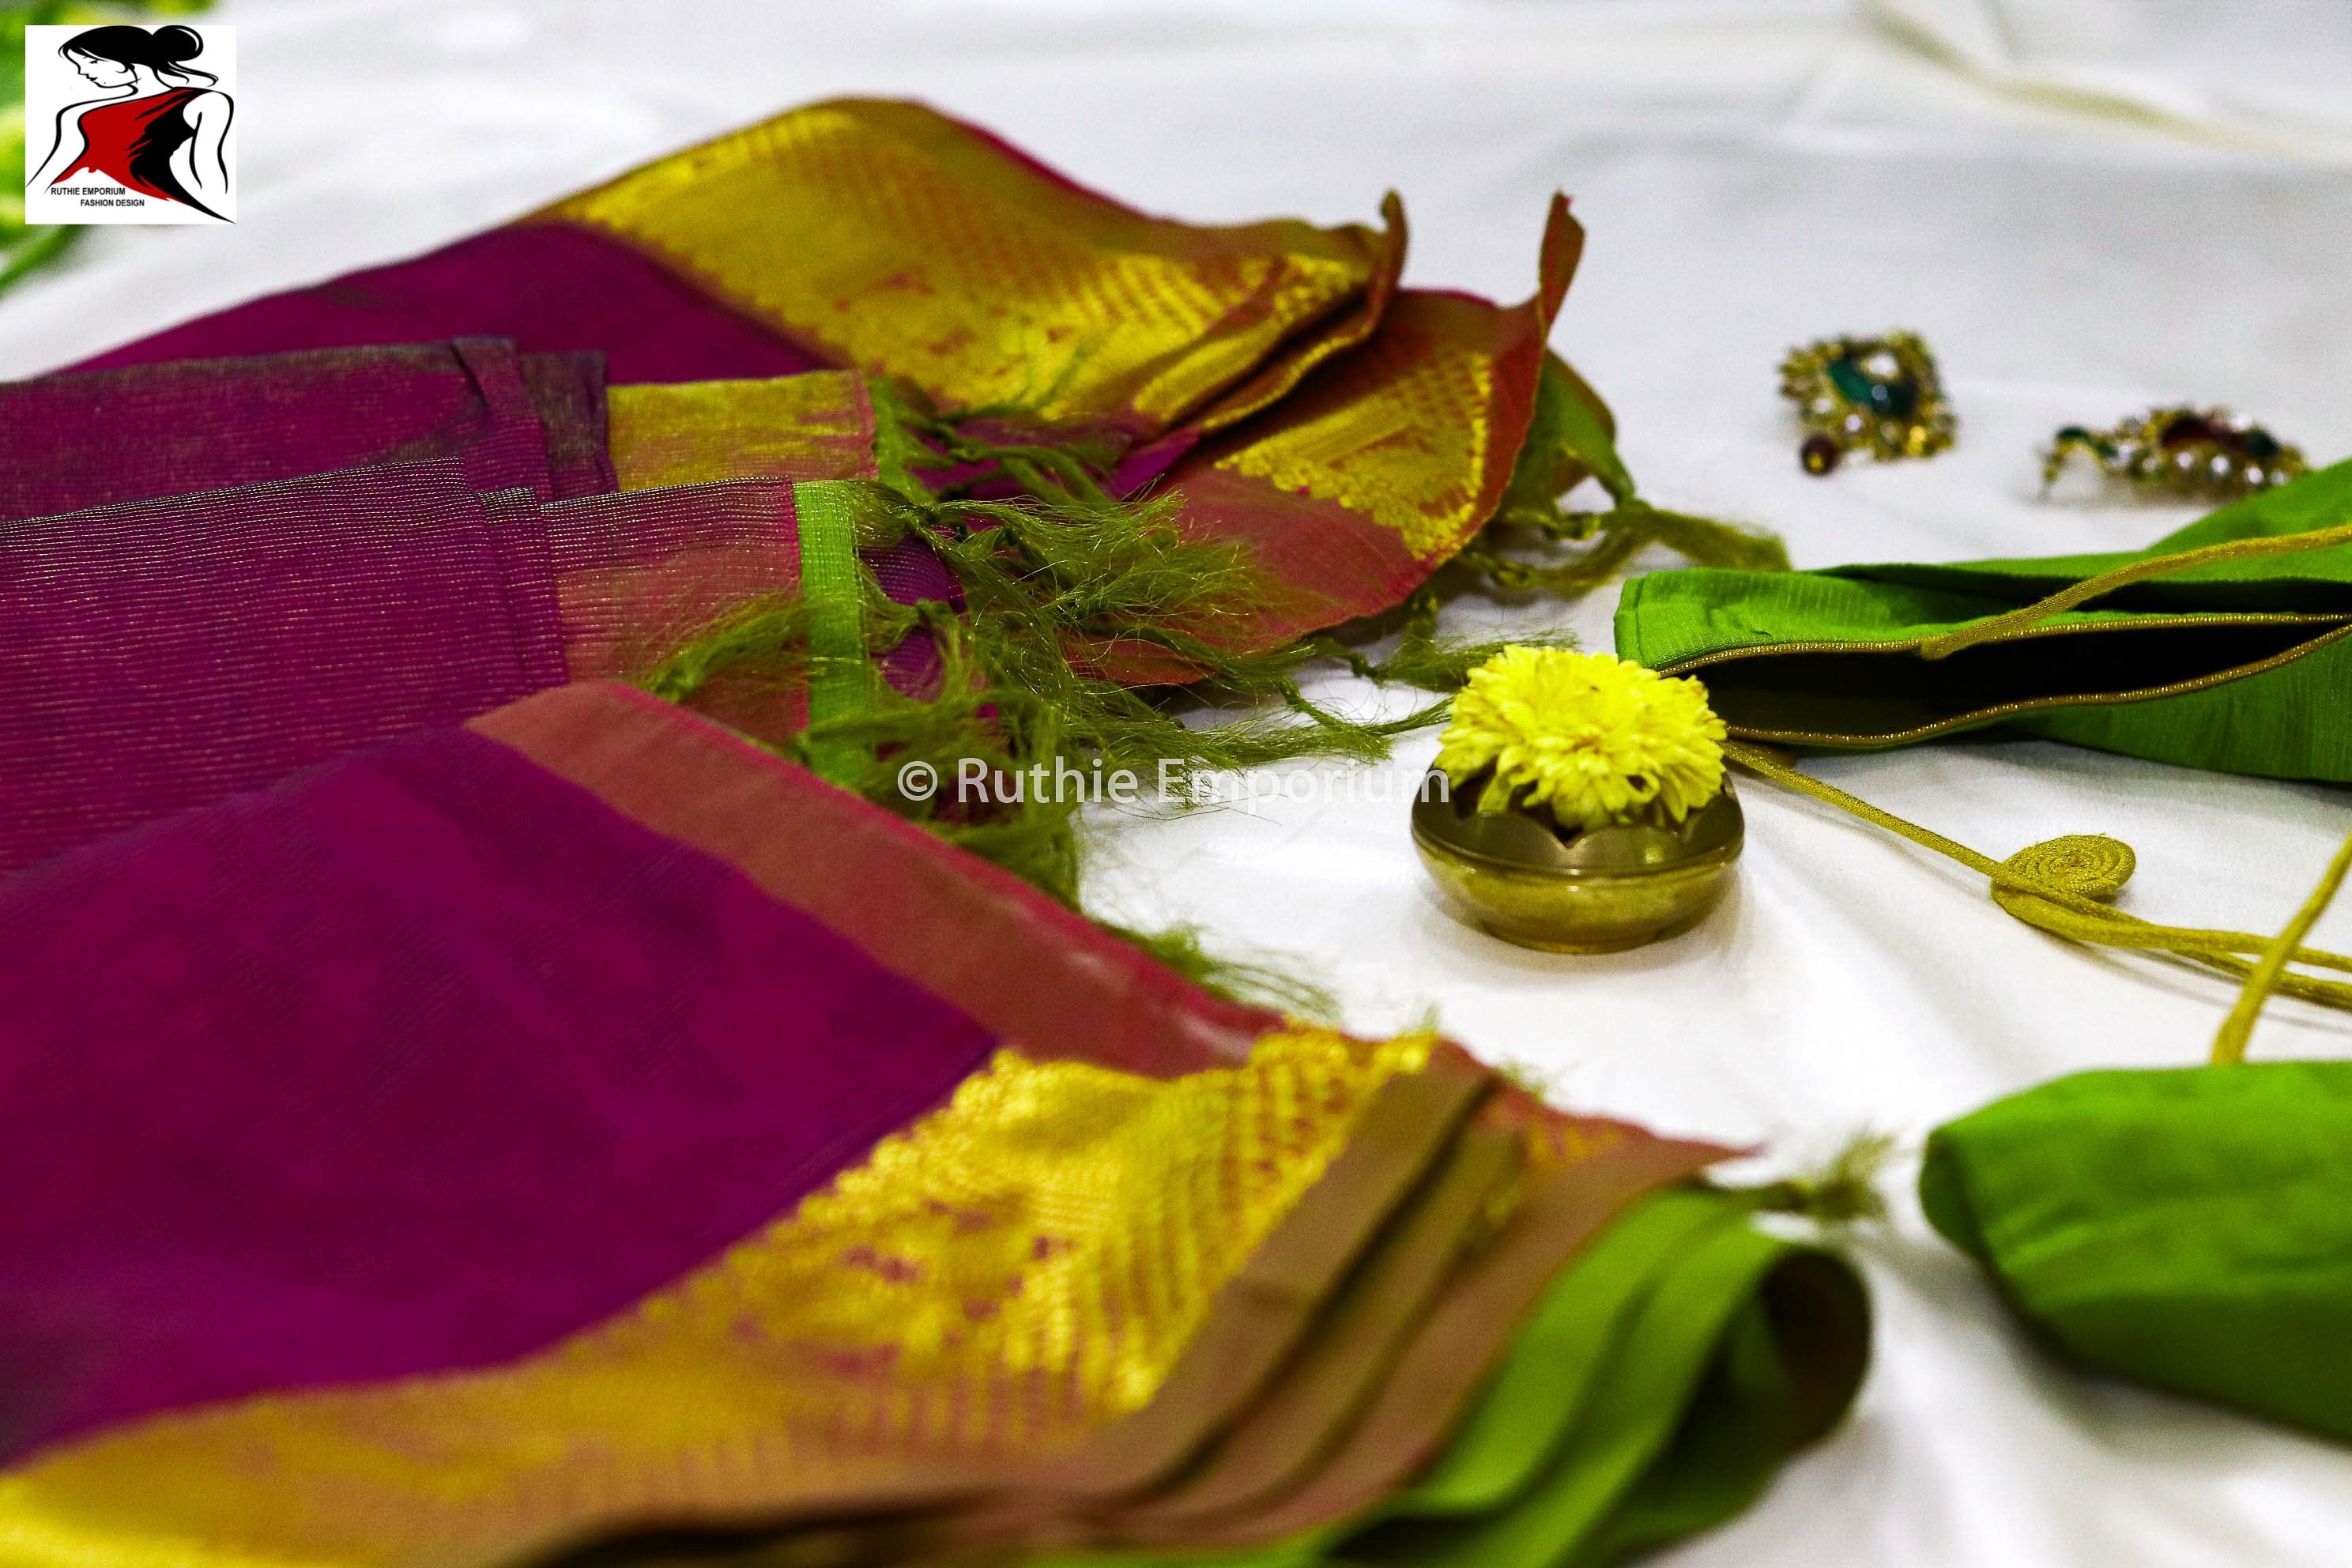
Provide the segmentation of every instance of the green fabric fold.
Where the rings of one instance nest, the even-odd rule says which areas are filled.
[[[1219,1552],[1105,1552],[1052,1558],[1055,1568],[1306,1568],[1325,1563],[1427,1568],[1596,1568],[1722,1522],[1752,1502],[1791,1453],[1825,1434],[1848,1408],[1866,1364],[1870,1328],[1865,1293],[1851,1267],[1832,1254],[1764,1234],[1752,1225],[1753,1200],[1742,1194],[1691,1185],[1654,1195],[1616,1222],[1547,1289],[1432,1468],[1370,1516],[1264,1548]]]
[[[872,707],[875,673],[866,649],[857,548],[857,520],[875,506],[874,486],[856,479],[796,482],[793,496],[800,559],[801,593],[805,606],[809,649],[808,710],[811,769],[831,783],[846,787],[856,783],[871,753],[857,739],[827,731],[828,726],[864,716]]]
[[[2298,1061],[2165,1070],[2087,1072],[2060,1079],[1999,1101],[1935,1131],[1927,1145],[1918,1192],[1931,1224],[1979,1261],[2021,1318],[2061,1350],[2099,1369],[2352,1441],[2352,1061]]]
[[[1993,723],[2089,747],[2217,771],[2352,783],[2352,544],[2214,563],[2132,584],[2034,626],[1936,660],[1920,657],[1922,640],[2033,603],[2071,584],[2143,559],[2226,542],[2291,535],[2352,521],[2352,463],[2343,463],[2231,505],[2139,552],[1935,565],[1894,563],[1787,574],[1700,570],[1652,574],[1626,584],[1614,624],[1618,653],[1656,669],[1699,678],[1734,736],[1851,749],[1894,746]]]

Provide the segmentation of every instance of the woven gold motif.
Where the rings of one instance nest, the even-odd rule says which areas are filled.
[[[1291,220],[1216,229],[1149,218],[1061,181],[961,125],[912,104],[847,100],[807,107],[660,161],[534,216],[594,226],[648,251],[789,336],[867,372],[908,377],[946,405],[1013,405],[1047,418],[1108,415],[1155,434],[1241,382],[1289,338],[1360,297],[1380,268],[1381,237],[1358,226],[1328,231]]]
[[[1338,503],[1398,532],[1416,557],[1444,557],[1456,549],[1487,520],[1499,491],[1491,481],[1517,456],[1515,450],[1497,458],[1494,410],[1497,361],[1493,306],[1461,299],[1410,294],[1400,298],[1370,342],[1237,435],[1249,439],[1216,458],[1216,467]]]
[[[874,478],[874,414],[861,377],[851,372],[820,372],[770,379],[616,385],[608,390],[609,446],[619,487],[624,492],[756,477],[801,481]]]
[[[1003,1051],[942,1109],[891,1139],[772,1228],[614,1320],[504,1368],[363,1388],[260,1397],[156,1420],[59,1449],[0,1479],[0,1562],[17,1568],[312,1568],[499,1562],[627,1523],[750,1508],[767,1514],[921,1491],[1005,1459],[1060,1451],[1150,1401],[1224,1285],[1345,1145],[1358,1115],[1381,1083],[1427,1064],[1427,1037],[1369,1046],[1319,1030],[1267,1036],[1246,1066],[1163,1080]]]

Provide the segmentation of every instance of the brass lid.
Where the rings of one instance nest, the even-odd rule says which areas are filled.
[[[1433,766],[1416,795],[1411,816],[1415,837],[1452,851],[1507,867],[1570,875],[1624,876],[1665,871],[1704,858],[1735,851],[1744,836],[1744,818],[1727,775],[1717,796],[1677,825],[1648,820],[1579,832],[1561,827],[1549,814],[1519,810],[1483,813],[1475,809],[1486,782],[1484,776],[1454,788],[1442,771]]]

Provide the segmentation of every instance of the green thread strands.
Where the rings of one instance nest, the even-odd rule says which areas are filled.
[[[899,769],[921,761],[950,780],[966,757],[1008,775],[1063,761],[1089,772],[1094,762],[1154,778],[1163,759],[1194,770],[1236,770],[1301,758],[1378,759],[1393,735],[1443,718],[1442,701],[1386,721],[1357,721],[1307,700],[1297,674],[1311,659],[1336,658],[1366,677],[1447,691],[1496,647],[1453,643],[1435,635],[1435,600],[1424,595],[1407,609],[1396,652],[1379,661],[1323,636],[1266,654],[1233,654],[1204,639],[1225,618],[1253,613],[1254,579],[1237,549],[1183,541],[1167,503],[1124,504],[1067,497],[1021,503],[914,501],[885,484],[838,481],[838,489],[799,486],[804,578],[816,595],[746,604],[688,639],[639,679],[646,689],[687,703],[718,680],[745,676],[810,686],[811,728],[778,749],[869,798],[1075,904],[1079,858],[1073,802],[1026,798],[963,813],[948,798],[910,801],[897,787]],[[1197,676],[1192,691],[1258,704],[1237,719],[1215,725],[1189,724],[1168,700],[1107,678],[1095,661],[1115,647],[1141,649]],[[892,604],[856,552],[886,549],[912,535],[934,552],[958,580],[965,605]],[[873,676],[873,663],[919,626],[936,639],[945,668],[932,693],[908,697]],[[864,666],[864,679],[819,692],[834,672]]]
[[[1653,506],[1639,497],[1634,480],[1614,447],[1613,434],[1595,397],[1563,362],[1548,355],[1539,381],[1536,410],[1522,453],[1494,517],[1454,561],[1504,593],[1536,592],[1574,598],[1607,582],[1643,550],[1654,544],[1674,549],[1696,565],[1763,572],[1786,571],[1790,563],[1780,541],[1766,532]],[[1568,562],[1543,563],[1509,558],[1503,552],[1519,538],[1552,544],[1590,542],[1591,547]],[[1562,511],[1556,500],[1588,474],[1602,486],[1613,503],[1607,511]]]
[[[1759,1211],[1799,1215],[1828,1227],[1885,1220],[1889,1212],[1879,1184],[1899,1147],[1895,1135],[1876,1131],[1864,1131],[1854,1134],[1826,1165],[1748,1192]]]
[[[1171,500],[1118,500],[1102,488],[1112,454],[1017,405],[939,412],[913,387],[875,380],[877,481],[799,486],[803,593],[740,605],[685,640],[638,679],[655,695],[687,703],[724,678],[806,689],[810,725],[778,751],[1076,906],[1081,861],[1076,802],[1024,797],[965,809],[945,795],[917,802],[899,791],[901,770],[927,763],[946,781],[969,759],[1007,777],[1062,764],[1157,777],[1162,763],[1216,773],[1312,758],[1380,760],[1395,736],[1443,721],[1449,704],[1438,700],[1394,719],[1362,721],[1307,699],[1298,682],[1307,666],[1328,658],[1370,680],[1449,694],[1503,646],[1440,637],[1438,594],[1427,586],[1362,637],[1396,636],[1393,652],[1377,660],[1328,631],[1267,651],[1233,652],[1262,609],[1257,574],[1243,548],[1184,539]],[[1643,503],[1614,450],[1605,409],[1555,360],[1544,374],[1536,420],[1495,521],[1461,559],[1472,574],[1500,589],[1580,593],[1603,581],[1648,543],[1666,543],[1698,560],[1765,571],[1787,565],[1777,541]],[[859,556],[914,537],[956,577],[962,603],[893,604]],[[918,627],[936,640],[944,668],[933,691],[912,697],[879,679],[877,662]],[[1545,541],[1600,541],[1566,565],[1503,559],[1490,542],[1532,532]],[[1606,513],[1560,513],[1553,499],[1588,475],[1597,476],[1616,504]],[[961,500],[976,475],[1012,480],[1025,494],[1017,502]],[[1180,705],[1238,705],[1241,716],[1215,724],[1188,723]],[[1242,966],[1231,977],[1261,997],[1285,988]],[[1185,689],[1176,697],[1131,685],[1139,671]],[[1521,641],[1571,647],[1566,634]]]

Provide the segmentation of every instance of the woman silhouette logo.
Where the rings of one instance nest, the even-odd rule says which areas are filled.
[[[229,181],[225,142],[234,107],[230,95],[214,89],[217,76],[184,65],[205,48],[202,36],[186,26],[142,26],[120,25],[91,27],[66,40],[58,53],[108,97],[69,105],[58,113],[55,142],[31,188],[47,191],[84,174],[100,176],[141,195],[185,206],[222,221]]]

